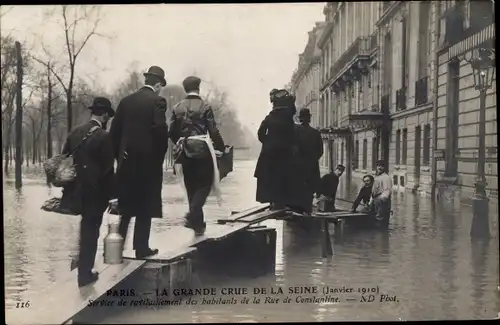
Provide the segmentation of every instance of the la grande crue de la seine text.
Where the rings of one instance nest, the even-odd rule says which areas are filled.
[[[202,288],[176,288],[171,290],[167,289],[155,289],[156,296],[204,296],[227,295],[235,296],[242,295],[268,295],[299,294],[347,294],[351,293],[364,294],[379,294],[379,286],[371,287],[349,287],[343,286],[339,287],[327,286],[300,286],[284,287],[278,286],[276,287],[255,287],[251,288],[243,287]],[[136,294],[135,289],[126,290],[122,289],[120,290],[109,290],[106,295],[109,296],[118,296],[122,297],[129,296],[135,296]]]

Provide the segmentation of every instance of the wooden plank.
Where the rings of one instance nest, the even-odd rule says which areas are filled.
[[[75,315],[87,307],[90,300],[96,300],[100,298],[110,289],[114,287],[144,265],[145,261],[130,260],[126,259],[122,264],[110,265],[104,265],[100,271],[99,280],[79,289],[77,282],[77,270],[72,271],[70,275],[62,281],[56,282],[36,298],[31,301],[31,307],[28,309],[17,309],[12,312],[9,309],[6,313],[6,322],[9,324],[64,324],[71,320]]]
[[[140,259],[140,260],[144,260],[148,262],[169,263],[185,258],[191,255],[198,250],[194,247],[187,246],[189,247],[181,247],[167,251],[159,251],[159,253],[155,255]],[[135,256],[135,251],[131,250],[126,250],[123,254],[124,259],[139,260]]]
[[[227,222],[229,222],[243,218],[253,214],[261,212],[266,210],[269,209],[270,205],[268,204],[263,204],[256,206],[234,214],[226,218],[222,219],[218,219],[217,222],[219,224],[224,224]]]
[[[254,215],[250,215],[233,221],[234,222],[256,223],[268,219],[274,218],[281,215],[285,214],[286,210],[282,209],[281,210],[265,211],[259,213]]]
[[[248,223],[232,224],[223,225],[215,224],[208,224],[204,234],[201,236],[195,236],[193,231],[184,227],[174,227],[160,234],[152,234],[151,239],[152,247],[159,248],[159,253],[155,255],[141,260],[155,262],[159,261],[170,262],[186,257],[196,251],[196,247],[204,242],[212,240],[221,240],[238,231],[240,231],[252,225]],[[123,255],[125,259],[136,260],[134,250],[125,250]]]

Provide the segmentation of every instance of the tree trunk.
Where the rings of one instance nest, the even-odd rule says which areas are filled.
[[[50,62],[48,65],[47,77],[48,83],[48,88],[47,109],[47,135],[46,133],[47,141],[47,158],[51,158],[52,156],[52,123],[52,85],[50,75]]]
[[[15,43],[17,58],[17,78],[16,101],[16,150],[15,173],[15,183],[16,189],[20,189],[22,186],[22,170],[21,168],[22,160],[22,97],[23,71],[23,65],[22,58],[21,47],[20,43],[16,41]]]
[[[67,128],[68,134],[70,133],[72,129],[73,117],[72,94],[73,88],[74,70],[75,68],[73,64],[70,68],[70,78],[69,83],[66,94],[67,100]]]
[[[35,131],[35,121],[33,121],[32,128],[32,147],[33,145],[32,152],[32,164],[34,164],[36,163],[37,151],[37,137]]]

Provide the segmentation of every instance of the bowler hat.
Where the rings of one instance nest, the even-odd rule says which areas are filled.
[[[299,118],[306,117],[311,117],[311,114],[309,109],[307,108],[302,108],[299,113]]]
[[[94,114],[99,116],[105,114],[103,113],[108,113],[108,117],[112,117],[116,114],[111,105],[111,104],[110,100],[104,97],[95,97],[93,101],[92,105],[88,107],[92,112]]]
[[[189,76],[185,78],[183,82],[183,86],[185,91],[188,92],[195,90],[199,90],[201,82],[201,79],[195,76]]]
[[[166,85],[165,73],[163,69],[161,67],[157,66],[151,66],[146,73],[142,74],[145,76],[154,76],[160,79],[161,82],[163,87],[167,86]]]

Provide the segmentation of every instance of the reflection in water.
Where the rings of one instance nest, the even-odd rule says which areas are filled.
[[[485,293],[488,289],[492,292],[493,287],[487,288],[487,282],[484,281],[487,270],[490,244],[489,240],[473,240],[471,242],[471,258],[472,272],[471,276],[473,289],[472,298],[474,305],[471,309],[472,313],[471,318],[478,319],[484,319],[484,312],[481,310],[484,303],[484,299]]]
[[[285,304],[210,305],[167,307],[156,310],[127,309],[105,319],[105,323],[213,322],[320,321],[357,320],[400,320],[490,318],[496,316],[500,303],[495,289],[499,283],[498,246],[490,243],[471,243],[469,239],[471,208],[443,203],[433,207],[429,199],[407,193],[403,194],[393,193],[393,212],[388,231],[348,231],[343,241],[334,245],[334,256],[327,258],[321,258],[321,232],[317,229],[287,222],[271,220],[263,223],[277,229],[276,269],[274,274],[254,278],[228,277],[223,274],[200,274],[201,285],[219,287],[245,287],[252,291],[254,287],[315,285],[367,287],[378,286],[383,293],[397,295],[399,302],[362,304],[358,301],[350,302],[314,304]],[[17,301],[28,299],[57,279],[68,276],[69,271],[70,254],[75,252],[80,218],[47,213],[39,209],[41,205],[49,196],[60,195],[60,188],[46,188],[43,178],[25,181],[22,193],[15,192],[12,183],[4,183],[4,241],[6,302],[9,309]],[[230,211],[248,208],[255,204],[255,180],[253,176],[254,161],[237,161],[233,172],[221,184],[226,205],[222,208],[218,207],[214,198],[210,196],[206,208],[207,222],[212,223],[222,215],[228,215]],[[164,219],[154,221],[152,231],[157,232],[182,224],[182,218],[187,210],[187,203],[179,184],[165,180],[163,189]],[[498,241],[498,226],[497,209],[491,208],[492,240]],[[351,197],[356,194],[357,184],[352,184]],[[129,236],[125,245],[130,248],[133,239]],[[102,250],[102,236],[98,248]],[[107,230],[101,227],[101,236]]]

